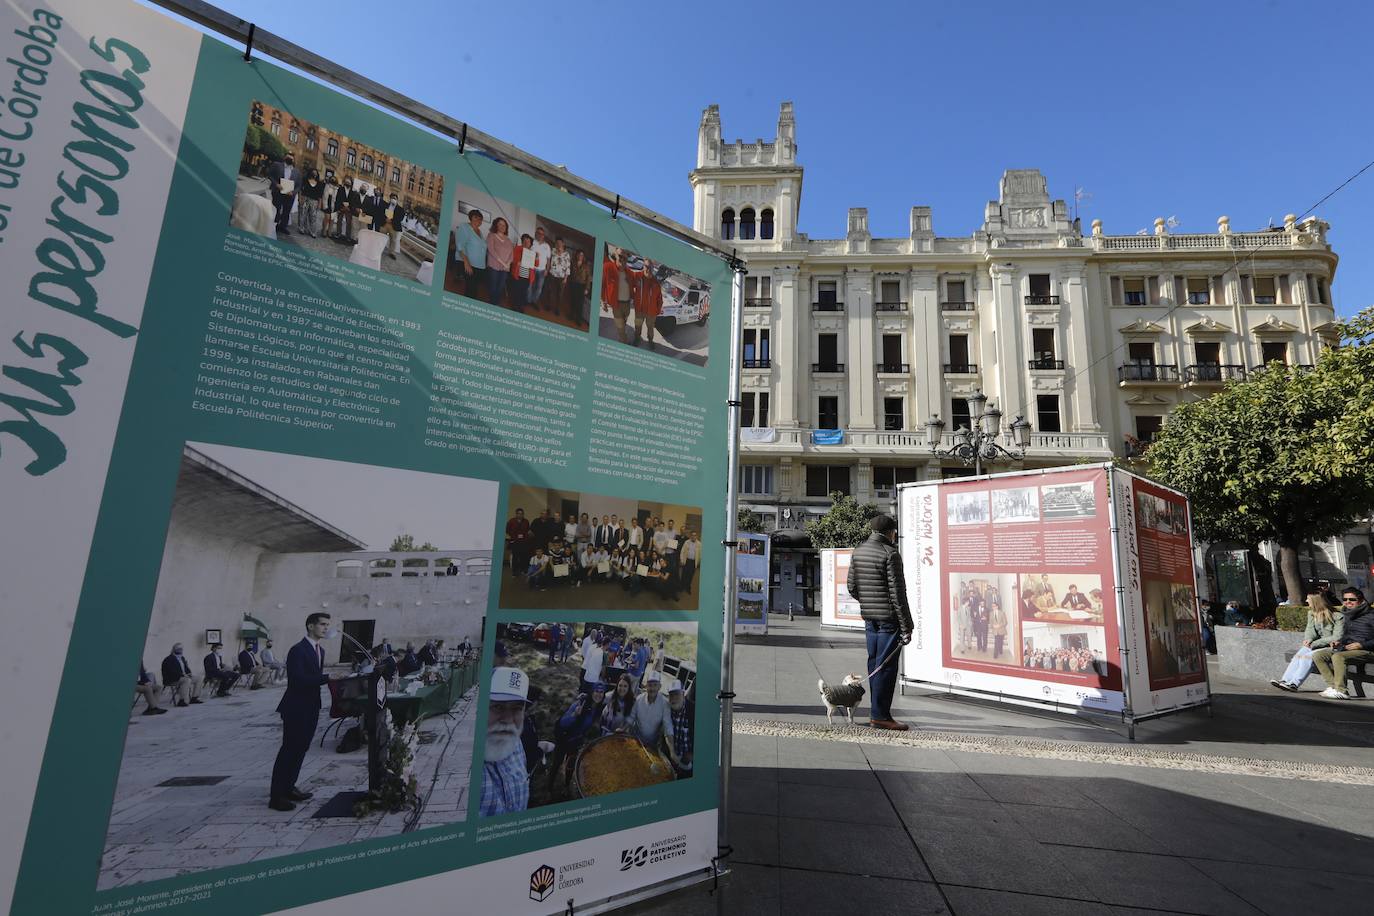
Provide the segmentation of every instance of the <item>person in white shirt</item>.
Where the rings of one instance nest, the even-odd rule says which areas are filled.
[[[673,730],[670,707],[667,697],[661,693],[661,674],[657,671],[651,671],[646,675],[644,692],[637,697],[626,728],[628,733],[639,739],[648,749],[656,750],[661,740],[666,740],[670,751],[672,747]]]
[[[654,518],[654,524],[653,547],[657,552],[661,554],[665,551],[669,538],[668,530],[661,524],[661,520]]]
[[[535,270],[529,286],[528,302],[535,305],[541,300],[552,252],[543,227],[536,227],[533,249],[536,254],[538,269]]]
[[[582,684],[580,688],[581,692],[590,695],[592,685],[602,680],[602,670],[604,662],[604,652],[595,638],[591,637],[593,643],[588,647],[584,648],[582,670]]]
[[[637,517],[631,520],[631,526],[628,536],[628,545],[637,550],[643,546],[644,536],[644,531]]]
[[[700,555],[701,545],[697,531],[692,531],[689,539],[683,544],[680,552],[681,562],[681,586],[689,595],[692,590],[692,584]]]
[[[577,555],[578,567],[575,571],[575,587],[579,587],[585,582],[597,576],[595,553],[589,547],[584,545]]]
[[[566,544],[573,545],[577,539],[578,525],[576,515],[570,512],[563,526],[564,538]]]

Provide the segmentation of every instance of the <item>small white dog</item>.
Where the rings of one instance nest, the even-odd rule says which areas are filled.
[[[840,686],[832,687],[822,679],[818,681],[818,687],[822,700],[826,707],[827,720],[833,727],[833,715],[835,711],[842,710],[848,718],[849,724],[853,725],[853,710],[862,700],[865,694],[863,683],[865,679],[858,675],[852,673],[845,676]]]

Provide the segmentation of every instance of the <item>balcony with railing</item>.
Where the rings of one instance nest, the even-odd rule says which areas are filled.
[[[749,297],[744,300],[744,308],[771,309],[773,305],[773,299],[770,297]]]
[[[823,363],[819,362],[811,364],[813,373],[830,374],[840,374],[845,372],[845,363]]]
[[[962,301],[949,301],[941,303],[941,311],[948,311],[961,312],[968,311],[974,311],[976,307],[975,303]]]
[[[904,301],[887,301],[883,302],[874,302],[875,311],[880,312],[906,312],[908,309],[908,304]]]
[[[978,365],[974,363],[945,363],[943,367],[944,374],[959,375],[966,375],[977,374],[978,370]]]
[[[1025,296],[1025,305],[1060,305],[1060,299],[1059,295],[1039,294],[1033,294]]]
[[[1232,380],[1244,380],[1247,373],[1243,364],[1199,363],[1187,366],[1185,372],[1185,382],[1190,385],[1219,385]]]
[[[1028,361],[1028,367],[1032,370],[1063,370],[1065,366],[1064,360],[1051,358],[1037,358]]]
[[[1177,365],[1134,362],[1121,365],[1118,369],[1119,386],[1143,384],[1179,384],[1180,378]]]
[[[911,366],[907,363],[882,363],[877,366],[877,372],[880,374],[908,374]]]
[[[771,368],[771,358],[766,358],[742,359],[742,368],[747,369],[766,369]]]
[[[844,312],[844,303],[839,301],[827,301],[818,301],[812,303],[812,311],[817,312]]]

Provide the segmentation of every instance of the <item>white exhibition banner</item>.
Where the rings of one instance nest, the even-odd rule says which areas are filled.
[[[847,585],[849,568],[853,552],[852,548],[829,548],[820,550],[821,568],[821,626],[861,630],[865,627],[858,603],[850,594]]]
[[[771,540],[767,534],[739,533],[737,537],[739,544],[736,551],[736,576],[735,583],[737,600],[735,630],[736,634],[757,635],[766,635],[768,626],[770,587]]]
[[[1125,714],[1133,720],[1207,700],[1198,628],[1185,497],[1106,465],[1005,473],[977,478],[904,485],[899,491],[900,537],[914,624],[913,640],[903,653],[903,680],[1009,701]],[[1137,503],[1148,502],[1149,524],[1141,531]]]

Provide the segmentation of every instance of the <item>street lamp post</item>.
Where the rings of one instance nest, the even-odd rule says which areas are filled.
[[[927,421],[928,441],[934,456],[956,458],[974,466],[976,475],[981,476],[983,462],[1000,459],[1019,460],[1024,458],[1030,443],[1031,425],[1018,415],[1010,425],[1015,448],[1009,449],[1000,443],[1002,412],[996,407],[988,404],[988,397],[979,390],[968,399],[971,410],[971,429],[960,427],[955,433],[955,444],[948,449],[940,449],[945,422],[936,414]]]

